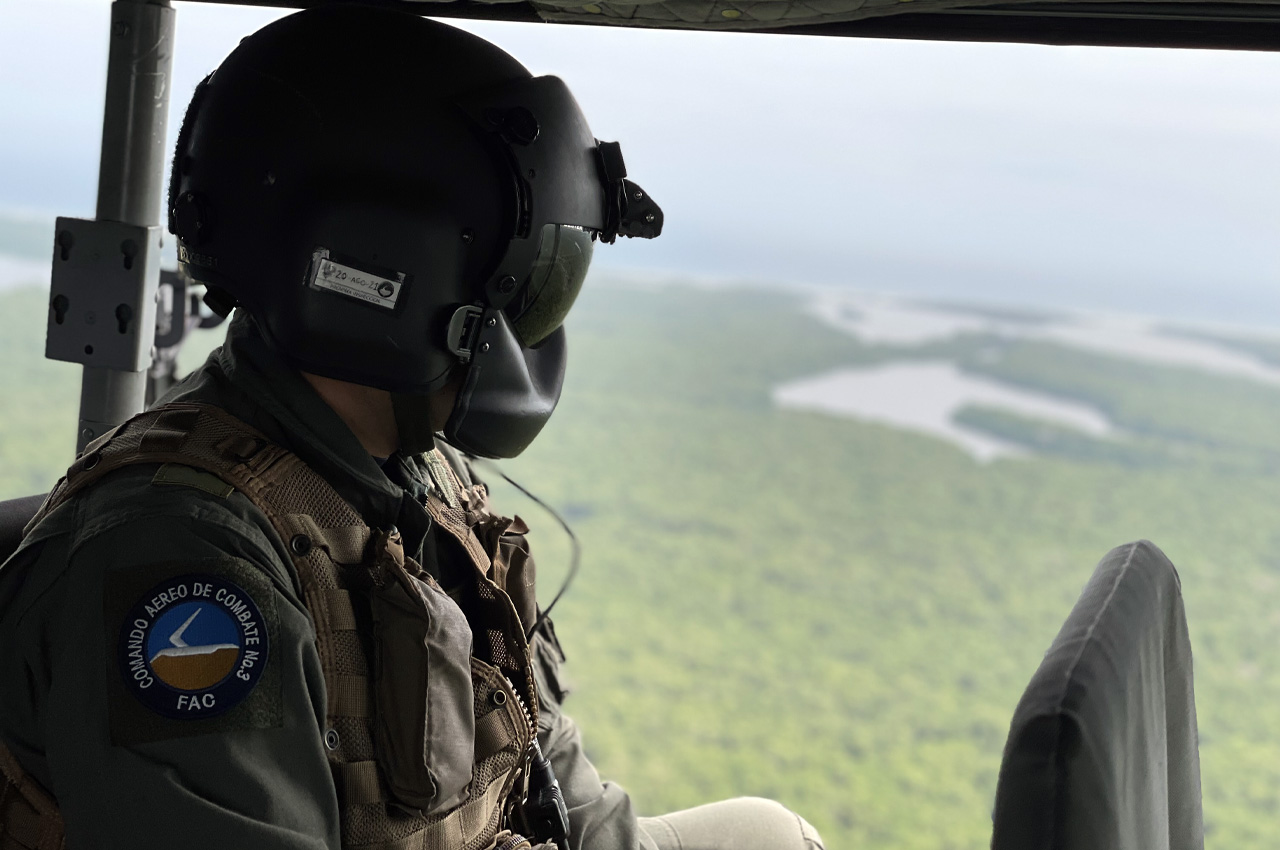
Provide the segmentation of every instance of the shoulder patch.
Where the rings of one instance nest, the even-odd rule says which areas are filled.
[[[160,468],[152,479],[152,484],[184,486],[200,490],[220,498],[228,498],[236,489],[212,473],[176,463],[165,463]]]
[[[106,605],[108,646],[115,645],[111,711],[112,743],[133,743],[230,729],[275,726],[281,722],[279,673],[272,668],[270,650],[277,626],[273,592],[268,579],[248,563],[231,559],[152,565],[108,578]]]

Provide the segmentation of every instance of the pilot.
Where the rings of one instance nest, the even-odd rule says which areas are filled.
[[[567,87],[555,77],[534,77],[513,58],[474,35],[409,14],[353,7],[326,7],[290,15],[247,38],[196,90],[182,127],[170,179],[170,223],[186,273],[206,285],[210,306],[233,315],[225,345],[155,407],[90,445],[56,487],[0,576],[0,845],[28,848],[357,848],[447,850],[726,848],[801,850],[822,846],[811,826],[778,803],[745,797],[656,818],[637,818],[624,791],[599,779],[561,705],[560,646],[537,604],[525,523],[496,513],[467,456],[514,457],[534,439],[558,401],[566,355],[563,321],[581,286],[596,243],[660,232],[662,211],[627,177],[618,145],[595,141]]]

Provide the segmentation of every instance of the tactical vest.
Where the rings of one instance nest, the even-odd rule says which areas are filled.
[[[474,636],[470,673],[474,697],[474,757],[472,778],[459,805],[429,817],[389,792],[389,774],[396,770],[378,745],[388,706],[380,705],[371,636],[357,624],[369,622],[369,584],[379,566],[430,579],[403,550],[397,533],[370,529],[361,517],[327,482],[292,454],[217,407],[174,403],[142,413],[90,445],[52,492],[31,525],[111,471],[133,464],[179,464],[212,473],[247,497],[269,520],[294,567],[313,625],[327,693],[325,744],[339,802],[343,848],[370,850],[514,850],[530,845],[519,835],[521,794],[527,791],[530,752],[535,742],[538,701],[528,645],[517,609],[499,583],[514,580],[516,596],[531,600],[532,582],[519,580],[526,551],[505,538],[528,529],[488,512],[483,486],[466,481],[436,452],[426,457],[435,486],[424,505],[431,517],[475,567],[473,585],[465,589],[463,606]],[[10,753],[0,744],[4,783],[0,790],[0,849],[55,850],[64,847],[62,819],[55,800],[24,773]]]

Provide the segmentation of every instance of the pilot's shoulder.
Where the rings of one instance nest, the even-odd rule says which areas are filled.
[[[111,471],[44,517],[27,535],[18,551],[0,570],[0,645],[7,649],[0,661],[0,681],[20,684],[9,693],[0,693],[0,728],[37,724],[57,678],[81,681],[90,716],[109,700],[112,741],[134,742],[226,728],[208,711],[267,693],[271,698],[247,715],[246,728],[279,723],[279,684],[257,689],[271,643],[296,645],[314,635],[297,577],[267,519],[246,497],[198,469],[138,464]],[[163,723],[157,714],[172,718],[171,690],[150,688],[153,678],[164,679],[166,669],[195,689],[177,702],[184,719],[208,718],[206,726]],[[102,686],[114,679],[139,698],[117,700],[118,685]],[[217,677],[199,665],[215,663]]]
[[[289,588],[297,583],[283,547],[268,518],[248,498],[211,473],[178,464],[137,464],[111,472],[52,511],[30,530],[16,560],[27,560],[30,569],[46,573],[46,582],[55,578],[51,573],[129,569],[130,565],[229,558],[254,565],[278,585]]]

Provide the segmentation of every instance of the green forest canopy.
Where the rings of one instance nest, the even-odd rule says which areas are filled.
[[[742,793],[776,797],[814,821],[832,847],[913,850],[986,847],[999,756],[1016,700],[1101,555],[1114,545],[1145,536],[1162,546],[1181,571],[1196,662],[1206,823],[1210,847],[1273,847],[1280,790],[1280,661],[1280,525],[1274,521],[1280,498],[1280,391],[1254,383],[1108,358],[1044,344],[965,337],[912,350],[863,346],[804,315],[795,294],[742,290],[715,292],[680,286],[631,288],[605,283],[588,288],[570,321],[571,366],[562,406],[538,443],[507,470],[569,516],[586,549],[582,576],[555,613],[575,693],[567,701],[603,774],[621,781],[648,815]],[[775,384],[832,368],[910,357],[951,357],[968,370],[1087,402],[1110,416],[1127,437],[1104,441],[979,407],[961,413],[970,425],[1039,450],[1039,457],[980,464],[947,443],[881,426],[774,408],[769,393]],[[45,295],[27,288],[0,294],[0,391],[0,498],[45,490],[70,459],[77,404],[78,368],[41,360]],[[567,546],[552,522],[510,490],[499,490],[499,505],[530,520],[546,600],[563,574]],[[976,353],[999,343],[1005,355],[995,361]]]

